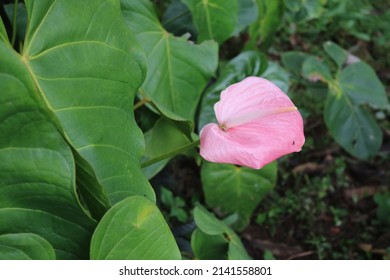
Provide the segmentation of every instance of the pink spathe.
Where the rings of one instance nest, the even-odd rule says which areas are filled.
[[[271,82],[265,79],[257,77],[249,77],[226,88],[221,94],[220,101],[215,104],[214,109],[218,124],[213,123],[205,125],[200,133],[200,155],[205,159],[212,162],[234,164],[258,169],[280,157],[287,154],[300,151],[305,141],[302,116],[287,95]]]

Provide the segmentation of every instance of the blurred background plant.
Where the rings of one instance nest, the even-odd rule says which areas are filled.
[[[255,258],[366,259],[389,258],[390,236],[388,204],[390,169],[390,108],[388,103],[390,75],[390,7],[388,1],[342,0],[294,0],[276,1],[258,0],[254,1],[239,1],[238,18],[246,18],[246,26],[236,27],[229,37],[221,41],[218,77],[205,91],[199,108],[198,127],[200,128],[213,117],[212,105],[218,100],[220,91],[230,84],[248,75],[264,75],[272,79],[292,97],[305,119],[306,142],[302,152],[279,160],[277,180],[273,187],[255,209],[250,221],[237,228],[237,217],[231,216],[235,211],[226,211],[233,202],[216,201],[210,192],[217,192],[221,187],[226,192],[222,199],[237,186],[233,178],[234,169],[225,174],[226,182],[210,181],[209,177],[222,172],[223,167],[216,173],[203,164],[201,168],[201,181],[197,181],[198,171],[185,180],[194,181],[200,194],[199,201],[209,206],[221,219],[226,218],[228,223],[238,230],[249,254]],[[186,36],[195,41],[199,41],[199,25],[192,21],[195,11],[187,8],[190,1],[155,1],[165,28],[179,36]],[[175,159],[168,166],[174,174],[182,172]],[[344,97],[346,104],[341,105],[340,96]],[[180,162],[193,160],[181,157]],[[173,187],[180,197],[180,188]],[[239,221],[243,222],[243,217],[238,216]]]
[[[200,158],[196,149],[178,152],[178,156],[146,166],[136,177],[145,183],[150,200],[142,198],[142,205],[154,208],[159,225],[165,225],[163,216],[170,227],[163,227],[167,237],[172,231],[184,259],[390,259],[390,106],[388,101],[390,89],[390,4],[388,0],[207,0],[121,0],[122,13],[127,26],[134,35],[145,54],[147,75],[137,94],[134,109],[136,122],[142,131],[146,147],[142,159],[144,163],[172,152],[197,140],[200,129],[207,123],[215,121],[213,107],[222,90],[248,76],[259,76],[271,80],[290,96],[304,118],[306,142],[301,152],[286,156],[260,170],[230,165],[207,163]],[[22,51],[29,19],[23,1],[2,1],[0,12],[5,29],[0,30],[1,40],[7,41],[7,33],[14,50]],[[107,211],[110,215],[123,209],[138,210],[131,198],[99,213],[99,218]],[[170,242],[169,258],[178,258],[173,238]],[[135,90],[143,82],[133,78]],[[151,203],[155,191],[158,209]],[[79,190],[84,178],[77,177]],[[116,167],[110,162],[105,165],[116,171]],[[38,35],[38,40],[46,41],[44,35]],[[69,16],[74,7],[67,5]],[[86,180],[86,186],[90,183],[99,184],[92,180]],[[147,184],[143,174],[150,182],[154,189]],[[98,189],[103,198],[107,194]],[[154,231],[153,222],[148,230]],[[94,101],[94,88],[90,97]],[[122,228],[119,219],[116,226]]]

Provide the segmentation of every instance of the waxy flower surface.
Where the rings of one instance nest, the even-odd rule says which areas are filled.
[[[300,151],[305,141],[302,116],[287,95],[271,82],[265,79],[257,77],[249,77],[226,88],[221,94],[220,101],[213,105],[218,124],[213,123],[205,125],[200,132],[200,155],[208,161],[222,163],[229,163],[258,169],[278,158],[289,153]]]

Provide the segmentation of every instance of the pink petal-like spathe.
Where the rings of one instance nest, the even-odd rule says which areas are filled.
[[[257,169],[286,154],[300,151],[305,141],[302,117],[288,96],[275,85],[266,79],[255,77],[249,77],[240,82],[232,85],[221,93],[220,101],[215,104],[214,109],[219,124],[207,124],[200,133],[200,153],[202,157],[211,162],[228,163],[251,167]]]

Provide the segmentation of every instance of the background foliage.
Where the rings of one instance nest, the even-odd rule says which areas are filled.
[[[390,11],[388,1],[284,0],[211,0],[205,1],[183,0],[90,0],[26,0],[22,1],[2,1],[0,8],[0,259],[267,259],[280,258],[349,259],[387,259],[390,254],[389,146],[390,132],[390,106],[388,102],[390,74]],[[306,142],[301,153],[285,157],[259,170],[202,161],[196,148],[178,152],[178,156],[142,168],[141,163],[174,151],[198,139],[198,133],[205,124],[215,121],[213,106],[224,88],[249,76],[268,78],[290,96],[304,117]]]

